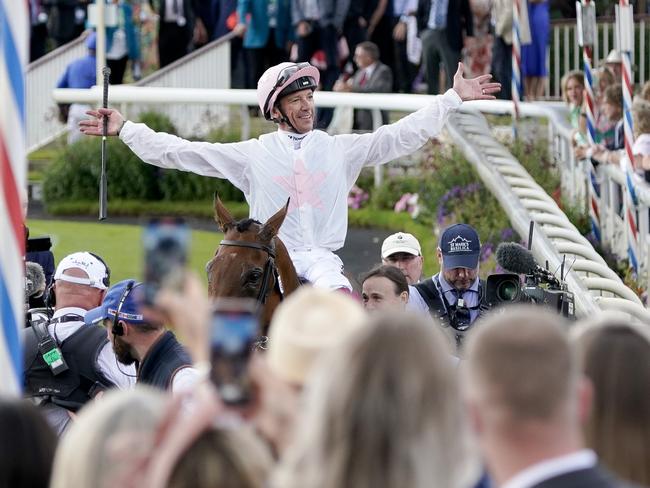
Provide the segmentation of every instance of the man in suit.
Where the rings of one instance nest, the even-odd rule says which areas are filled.
[[[161,0],[159,14],[160,15],[158,44],[159,54],[159,64],[161,68],[170,64],[189,53],[193,37],[195,25],[195,15],[197,4],[197,0]]]
[[[469,410],[470,421],[476,433],[483,457],[494,485],[501,488],[604,488],[624,486],[598,464],[595,453],[585,448],[581,424],[588,417],[592,395],[591,384],[580,372],[566,333],[568,325],[561,317],[539,307],[528,306],[519,308],[514,307],[480,322],[470,335],[466,344],[466,360],[463,369],[463,390]]]
[[[354,60],[359,68],[353,77],[344,83],[337,83],[334,88],[335,91],[344,91],[362,93],[388,93],[392,91],[393,76],[389,67],[379,61],[380,53],[377,45],[369,41],[365,41],[358,44],[355,50]],[[373,124],[372,113],[370,110],[356,109],[354,113],[354,130],[360,130],[369,131],[373,130]],[[382,124],[388,123],[388,113],[382,110]]]
[[[461,57],[461,51],[464,45],[463,32],[468,38],[473,36],[473,19],[468,0],[419,0],[417,16],[418,22],[418,28],[422,42],[422,59],[424,64],[429,94],[439,94],[439,66],[442,59],[445,67],[447,88],[453,85],[453,77]]]

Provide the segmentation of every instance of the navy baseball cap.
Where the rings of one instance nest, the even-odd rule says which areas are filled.
[[[111,287],[106,294],[101,305],[87,312],[84,319],[86,324],[90,325],[99,323],[106,319],[114,319],[119,307],[119,319],[136,324],[145,322],[141,309],[142,303],[142,289],[141,284],[132,279],[128,279],[120,282]],[[131,289],[125,295],[127,287]],[[123,302],[120,308],[120,303],[123,299]]]
[[[474,269],[478,267],[481,246],[479,236],[474,228],[466,224],[454,224],[443,231],[439,243],[439,247],[442,253],[444,269],[465,268]]]

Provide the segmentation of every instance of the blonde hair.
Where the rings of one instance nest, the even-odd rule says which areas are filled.
[[[152,434],[163,415],[165,404],[164,393],[148,388],[139,387],[133,390],[111,390],[99,399],[85,406],[63,437],[56,454],[50,488],[86,488],[91,486],[101,488],[114,486],[114,481],[125,476],[126,472],[134,466],[134,460],[141,459],[150,453]]]
[[[273,486],[280,488],[423,488],[433,486],[449,488],[470,486],[478,479],[479,467],[470,449],[458,391],[457,370],[438,326],[417,315],[390,312],[370,318],[368,325],[343,345],[323,356],[307,389],[306,408],[296,436],[274,480]]]
[[[567,325],[560,316],[532,306],[513,307],[505,311],[494,313],[475,325],[469,335],[465,351],[468,391],[480,398],[480,402],[504,413],[511,423],[551,420],[562,414],[572,398],[571,393],[577,384],[578,369],[570,348],[566,331]]]
[[[645,82],[641,90],[640,95],[644,100],[646,100],[650,101],[650,80]]]
[[[617,320],[593,321],[576,335],[575,344],[582,370],[594,385],[594,399],[592,413],[585,427],[586,444],[596,451],[601,462],[620,477],[643,486],[650,485],[650,399],[647,389],[650,384],[650,334],[645,323],[641,327]]]
[[[211,429],[202,433],[183,454],[172,471],[167,488],[265,488],[271,468],[272,461],[268,452],[257,438],[247,429],[239,428],[238,430],[228,429]]]
[[[304,383],[312,365],[320,354],[339,342],[362,325],[366,317],[365,312],[359,303],[341,292],[331,291],[305,286],[292,294],[276,309],[269,330],[269,343],[267,355],[268,364],[272,371],[285,381],[299,385]]]
[[[635,136],[637,136],[650,133],[650,100],[646,100],[642,98],[635,97],[632,107],[633,124]]]
[[[568,84],[571,79],[574,79],[580,83],[584,87],[584,75],[582,71],[578,70],[573,70],[568,72],[562,77],[561,84],[562,97],[565,103],[569,103],[568,95],[567,94],[567,90]]]

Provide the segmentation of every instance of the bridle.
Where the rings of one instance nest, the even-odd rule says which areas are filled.
[[[274,247],[258,243],[245,241],[233,240],[225,240],[225,239],[220,242],[220,246],[225,246],[242,247],[265,251],[268,257],[264,267],[261,286],[256,300],[260,305],[264,305],[268,297],[268,295],[272,287],[277,287],[279,291],[279,277],[277,268],[275,262],[275,251]],[[270,280],[273,276],[274,280],[274,284],[270,286]]]

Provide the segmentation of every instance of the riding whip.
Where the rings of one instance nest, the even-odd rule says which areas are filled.
[[[108,116],[103,116],[103,130],[101,146],[101,167],[100,186],[99,191],[100,195],[99,220],[103,220],[107,218],[107,186],[106,163],[107,152],[106,149],[106,144],[108,132]],[[103,77],[103,102],[102,106],[104,109],[108,108],[108,96],[109,80],[111,71],[109,67],[105,66],[102,71]]]

